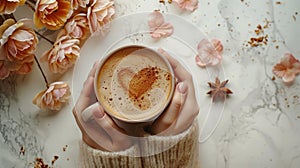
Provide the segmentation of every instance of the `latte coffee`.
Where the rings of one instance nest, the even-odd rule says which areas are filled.
[[[172,96],[174,88],[174,81],[173,72],[167,60],[153,49],[141,46],[132,45],[120,48],[109,54],[101,63],[96,74],[95,85],[95,90],[98,100],[108,114],[122,121],[131,122],[143,122],[155,119],[167,106]]]

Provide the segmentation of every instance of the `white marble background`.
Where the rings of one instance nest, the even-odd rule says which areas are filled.
[[[228,86],[235,93],[226,102],[222,118],[216,130],[208,140],[200,144],[200,156],[202,168],[238,168],[242,167],[249,168],[257,167],[262,168],[298,168],[300,164],[300,78],[299,75],[293,85],[287,87],[279,78],[273,79],[272,68],[286,52],[292,52],[296,58],[300,60],[300,1],[292,0],[280,0],[276,1],[268,0],[199,0],[199,8],[194,12],[184,12],[168,3],[163,4],[156,0],[115,0],[117,13],[116,17],[137,12],[159,9],[163,12],[175,13],[185,18],[197,26],[210,38],[217,38],[222,40],[224,47],[223,60],[222,64],[226,78],[230,80]],[[32,163],[36,157],[42,157],[49,165],[55,154],[60,158],[55,162],[54,167],[76,167],[78,158],[78,143],[80,139],[80,133],[71,114],[73,102],[69,102],[60,113],[51,115],[42,112],[30,102],[36,93],[44,88],[43,80],[35,66],[32,73],[23,77],[13,76],[6,80],[0,82],[0,167],[7,168],[32,167]],[[258,24],[265,25],[269,21],[268,28],[264,28],[264,33],[268,35],[268,44],[255,48],[246,46],[248,39],[256,36],[254,32]],[[72,70],[63,76],[49,76],[50,80],[60,78],[71,83]],[[39,56],[48,46],[46,44],[40,47]],[[20,149],[23,145],[25,149],[25,155],[20,154]],[[204,83],[200,88],[209,90],[208,86]],[[205,113],[207,109],[200,107],[200,113]]]

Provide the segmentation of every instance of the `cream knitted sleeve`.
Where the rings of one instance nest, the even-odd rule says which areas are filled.
[[[80,143],[81,153],[81,163],[80,167],[83,168],[111,168],[115,167],[120,168],[141,168],[141,158],[137,157],[133,157],[133,156],[137,156],[138,149],[137,145],[133,146],[130,148],[123,151],[113,152],[108,152],[99,150],[92,148],[83,142]]]
[[[191,127],[184,132],[180,134],[173,136],[156,136],[154,135],[146,137],[141,138],[136,144],[130,148],[123,151],[115,152],[107,152],[99,150],[93,149],[83,142],[81,142],[81,167],[86,168],[115,168],[113,167],[122,168],[189,168],[199,168],[199,146],[198,139],[199,133],[199,129],[196,120]],[[142,156],[140,157],[134,157],[136,156]]]
[[[141,141],[140,149],[143,156],[142,160],[142,164],[144,168],[153,168],[151,167],[160,168],[200,168],[199,157],[198,159],[199,153],[199,145],[198,141],[199,133],[199,128],[196,120],[193,124],[189,129],[182,133],[174,136],[150,136]]]

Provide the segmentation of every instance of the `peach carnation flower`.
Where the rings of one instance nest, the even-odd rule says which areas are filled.
[[[42,91],[35,96],[33,100],[33,104],[37,105],[39,108],[44,109],[56,110],[60,110],[63,104],[63,103],[67,102],[70,96],[70,88],[67,83],[61,82],[54,82],[49,85],[47,89]]]
[[[10,14],[14,12],[15,12],[16,8],[19,7],[19,6],[24,4],[26,0],[1,0],[0,7],[0,14]]]
[[[36,4],[36,9],[34,13],[34,23],[37,28],[41,28],[44,26],[51,30],[56,30],[63,26],[67,20],[71,12],[71,0],[38,0]]]
[[[282,78],[283,82],[288,83],[290,83],[294,81],[297,74],[298,75],[300,72],[300,64],[299,60],[298,60],[290,53],[286,53],[283,58],[282,58],[280,63],[276,64],[273,68],[273,73],[278,77]]]
[[[73,39],[68,36],[62,35],[64,36],[58,36],[58,38],[51,49],[47,51],[43,54],[42,59],[44,61],[48,61],[49,66],[50,70],[54,73],[63,73],[66,71],[75,64],[76,61],[80,54],[80,47],[78,46],[80,41],[77,39]]]
[[[78,13],[80,14],[77,14],[73,17],[67,22],[64,28],[66,32],[66,34],[73,38],[80,39],[78,40],[83,40],[87,38],[89,35],[89,30],[88,21],[86,15],[87,14],[82,13]]]
[[[223,50],[223,46],[220,40],[216,39],[212,39],[211,42],[209,40],[205,39],[204,39],[199,42],[197,50],[198,50],[198,54],[195,59],[196,63],[201,67],[204,67],[209,65],[214,66],[220,63],[222,59],[222,55],[221,54]]]
[[[90,30],[90,31],[92,35],[97,34],[100,32],[105,32],[110,26],[110,21],[111,21],[113,16],[115,13],[114,2],[111,0],[94,0],[91,5],[87,10],[87,17]]]
[[[9,76],[10,72],[6,66],[5,61],[1,60],[0,61],[0,79],[4,79]]]
[[[89,0],[73,0],[72,3],[72,8],[76,10],[80,7],[85,8],[86,8],[86,7],[89,2]]]
[[[193,11],[197,9],[198,7],[198,0],[175,0],[171,1],[178,5],[181,9],[190,10],[188,11]]]
[[[31,27],[32,23],[30,20],[24,19],[21,20],[16,23],[13,19],[7,19],[0,27],[0,38],[1,36],[0,43],[1,47],[0,58],[3,62],[2,64],[11,72],[13,71],[18,74],[26,74],[30,72],[34,59],[34,53],[35,53],[38,41],[37,37],[35,33]]]
[[[173,34],[174,29],[172,25],[170,23],[166,23],[162,14],[158,11],[153,11],[149,16],[148,25],[150,29],[150,33],[152,38],[158,39],[163,37],[167,37]]]

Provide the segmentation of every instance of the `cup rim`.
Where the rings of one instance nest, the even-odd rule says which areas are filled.
[[[150,122],[154,120],[163,113],[163,111],[167,108],[170,103],[173,96],[174,91],[175,87],[175,78],[173,69],[166,57],[153,48],[144,45],[136,44],[130,44],[128,45],[124,45],[108,52],[106,51],[104,56],[101,58],[95,73],[94,82],[94,90],[97,100],[98,103],[100,103],[106,113],[114,119],[116,119],[123,122],[130,123],[135,123]],[[114,114],[102,104],[97,88],[99,75],[100,70],[109,57],[113,55],[113,53],[128,47],[141,47],[150,50],[160,57],[163,60],[167,67],[171,75],[171,91],[169,95],[165,105],[159,110],[155,113],[154,114],[142,119],[128,119],[124,117],[120,117],[120,116]]]

